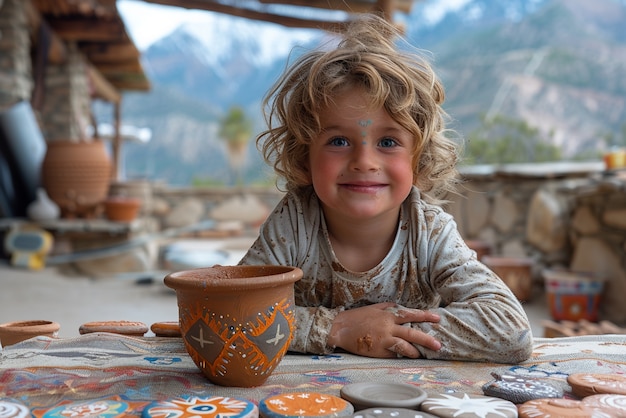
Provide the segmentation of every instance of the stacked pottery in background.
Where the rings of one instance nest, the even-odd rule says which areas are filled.
[[[67,141],[52,141],[47,143],[47,150],[43,160],[41,169],[43,185],[50,199],[56,203],[61,210],[61,216],[67,218],[87,218],[97,216],[98,207],[107,197],[112,174],[112,164],[106,148],[101,140],[75,142]]]
[[[533,282],[532,275],[532,267],[533,263],[532,259],[524,257],[490,256],[484,256],[481,261],[501,278],[504,283],[509,287],[518,300],[523,301],[529,301],[532,295],[532,286]]]

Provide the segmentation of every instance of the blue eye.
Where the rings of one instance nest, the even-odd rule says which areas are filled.
[[[330,145],[341,147],[347,146],[350,144],[349,143],[346,138],[342,137],[333,137],[329,142]]]
[[[384,147],[384,148],[393,147],[397,145],[397,143],[395,139],[388,137],[387,138],[383,138],[379,143],[379,146]]]

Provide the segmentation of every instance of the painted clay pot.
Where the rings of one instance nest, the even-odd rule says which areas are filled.
[[[468,247],[476,252],[477,258],[480,262],[485,256],[491,255],[491,246],[488,242],[480,240],[465,240]]]
[[[543,271],[544,280],[548,303],[551,315],[554,320],[577,321],[584,319],[593,322],[599,321],[599,309],[604,288],[604,279],[596,276],[591,273],[578,272],[562,269],[548,269]]]
[[[165,285],[175,290],[178,304],[180,329],[186,349],[195,363],[212,383],[224,386],[251,387],[262,385],[284,357],[292,337],[295,318],[294,283],[302,277],[303,272],[299,268],[287,266],[216,266],[180,271],[167,275],[164,280]]]
[[[532,283],[533,285],[532,270],[533,260],[525,257],[516,257],[496,256],[484,255],[481,261],[502,279],[502,280],[511,290],[518,300],[523,301],[529,301],[532,294]]]
[[[27,320],[23,321],[17,321],[0,324],[0,344],[4,347],[38,336],[43,336],[56,337],[61,326],[57,323],[52,321],[42,320]]]

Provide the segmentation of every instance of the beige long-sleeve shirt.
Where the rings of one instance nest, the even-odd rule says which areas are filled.
[[[440,323],[414,323],[410,325],[431,335],[441,342],[442,348],[436,352],[417,345],[424,358],[515,363],[528,359],[532,350],[532,335],[528,319],[520,303],[505,284],[490,270],[476,259],[475,252],[468,248],[458,231],[453,218],[439,207],[425,203],[421,198],[418,189],[414,188],[402,206],[398,229],[392,248],[380,264],[366,272],[352,272],[343,267],[332,250],[319,200],[310,188],[286,194],[262,226],[259,236],[242,260],[240,264],[273,264],[297,266],[303,270],[303,278],[295,284],[296,320],[296,331],[290,346],[291,351],[324,354],[335,349],[326,345],[334,317],[342,310],[382,302],[394,302],[404,307],[430,310],[440,315]]]

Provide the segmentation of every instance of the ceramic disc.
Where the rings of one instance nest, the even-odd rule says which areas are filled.
[[[18,401],[14,399],[8,398],[0,398],[0,418],[23,418],[30,417],[31,415],[29,408],[25,405]]]
[[[529,401],[519,406],[519,418],[588,418],[593,416],[593,410],[576,400],[564,399],[538,399]]]
[[[199,417],[214,418],[226,417],[233,418],[258,418],[259,415],[257,406],[249,400],[218,396],[183,396],[163,401],[157,401],[150,404],[142,411],[142,418],[166,418],[170,417],[185,418]]]
[[[345,385],[340,392],[341,397],[352,403],[356,411],[357,410],[373,407],[393,407],[400,408],[417,409],[423,400],[427,398],[427,393],[421,389],[413,385],[400,383],[384,383],[364,382]]]
[[[451,393],[449,394],[442,394],[429,397],[421,404],[420,409],[443,418],[516,418],[518,413],[516,405],[509,401],[498,398],[485,396],[461,393]]]
[[[141,322],[127,321],[99,321],[95,322],[90,322],[82,324],[79,328],[79,332],[81,335],[89,333],[100,332],[105,332],[125,335],[138,336],[143,336],[148,330],[147,325]]]
[[[161,322],[153,323],[150,328],[155,335],[159,337],[181,337],[181,332],[180,327],[178,321],[167,321]]]
[[[127,411],[129,407],[128,403],[120,400],[110,399],[95,400],[69,403],[54,407],[43,414],[42,418],[63,418],[72,417],[76,418],[87,417],[112,418],[128,416]]]
[[[567,381],[570,385],[574,394],[581,398],[597,394],[615,394],[626,395],[626,376],[614,374],[577,373],[568,376]]]
[[[352,415],[352,418],[438,418],[437,416],[424,412],[411,409],[401,408],[384,407],[380,408],[370,408],[359,411]]]
[[[259,406],[260,415],[264,418],[272,418],[323,417],[341,417],[353,415],[354,409],[352,404],[341,398],[336,396],[314,392],[297,392],[293,393],[285,393],[268,397],[262,400]]]
[[[626,416],[626,395],[608,394],[599,394],[586,397],[581,401],[584,405],[594,409],[598,409],[610,414],[612,416]]]
[[[493,374],[495,379],[485,384],[482,388],[485,395],[505,399],[516,404],[523,403],[533,399],[550,398],[559,398],[563,396],[563,391],[559,388],[538,379],[528,378],[512,375],[501,375]]]

